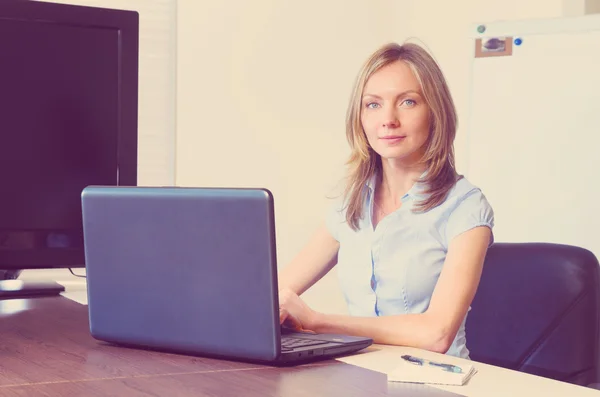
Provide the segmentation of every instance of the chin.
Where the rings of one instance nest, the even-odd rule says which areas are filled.
[[[382,160],[391,161],[405,162],[416,163],[424,154],[424,147],[422,146],[412,147],[400,146],[398,147],[388,147],[378,148],[377,152],[380,156]]]
[[[414,155],[415,151],[397,150],[392,150],[388,149],[386,150],[382,150],[378,152],[382,160],[395,160],[400,161],[405,160]]]

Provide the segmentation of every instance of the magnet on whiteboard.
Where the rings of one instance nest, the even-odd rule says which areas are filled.
[[[475,40],[475,58],[489,57],[504,56],[508,56],[512,55],[513,49],[513,37],[509,36],[499,36],[501,37],[480,38]]]
[[[486,29],[485,25],[479,25],[477,28],[478,33],[484,33]]]
[[[519,46],[520,45],[522,44],[522,39],[520,38],[516,38],[514,41],[515,45]]]

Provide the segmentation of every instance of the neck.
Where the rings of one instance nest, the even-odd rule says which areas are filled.
[[[388,196],[395,206],[399,205],[403,196],[410,190],[425,170],[426,166],[423,164],[404,164],[391,160],[382,159],[382,172],[379,178],[380,185],[382,188],[382,193]]]

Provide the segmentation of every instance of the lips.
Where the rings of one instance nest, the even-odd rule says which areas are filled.
[[[393,135],[389,135],[391,136],[386,136],[379,138],[381,139],[381,143],[387,146],[394,146],[400,144],[406,137],[407,136]]]
[[[407,136],[399,136],[395,135],[393,136],[385,136],[380,138],[380,139],[387,140],[397,140],[405,138]]]

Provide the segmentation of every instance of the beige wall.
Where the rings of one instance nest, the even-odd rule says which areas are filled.
[[[177,185],[214,186],[259,186],[271,189],[275,198],[279,264],[283,267],[301,247],[322,219],[327,203],[326,197],[342,175],[347,152],[344,130],[345,109],[353,78],[364,58],[383,41],[392,39],[391,1],[306,0],[301,1],[263,0],[215,1],[182,0],[179,4],[178,37],[178,120],[176,179]],[[335,290],[325,295],[335,308],[343,307],[332,274],[325,283]]]
[[[462,125],[457,138],[457,160],[460,172],[463,162],[461,152],[467,107],[470,50],[468,31],[472,24],[500,20],[560,16],[563,12],[563,0],[498,1],[469,0],[457,1],[317,0],[295,1],[271,0],[209,2],[193,0],[180,0],[178,8],[178,94],[176,184],[184,186],[258,186],[270,188],[275,195],[279,264],[284,267],[322,220],[327,204],[326,198],[342,175],[347,152],[344,130],[345,107],[353,79],[360,65],[371,51],[388,40],[402,41],[414,35],[433,51],[445,72],[456,100]],[[318,309],[330,312],[344,312],[345,307],[333,272],[306,294],[307,301]]]
[[[600,0],[586,0],[585,5],[585,14],[595,14],[600,13]]]
[[[563,16],[583,16],[581,15],[600,13],[600,0],[563,0]]]

